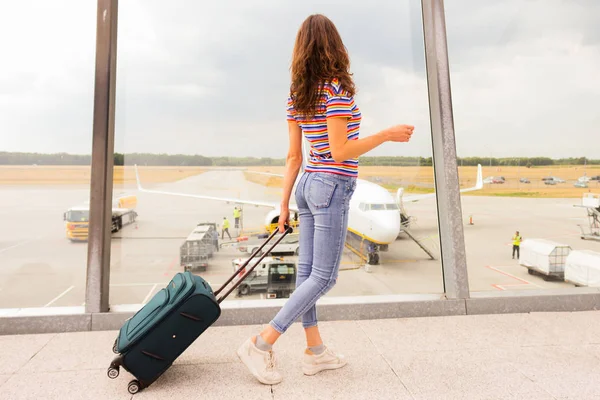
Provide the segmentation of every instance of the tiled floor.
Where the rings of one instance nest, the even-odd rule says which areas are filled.
[[[470,316],[331,322],[321,323],[322,335],[330,346],[346,355],[350,364],[341,370],[327,371],[313,377],[303,376],[300,367],[303,344],[303,331],[296,323],[275,346],[285,381],[273,387],[263,385],[254,380],[237,358],[235,350],[244,339],[260,330],[260,326],[214,327],[204,333],[155,384],[132,397],[126,389],[131,376],[123,370],[117,379],[111,380],[105,374],[113,356],[111,349],[116,332],[88,332],[40,335],[0,336],[0,398],[12,400],[25,399],[201,399],[345,399],[392,399],[396,400],[411,399],[569,399],[586,400],[600,399],[600,312],[577,312]]]

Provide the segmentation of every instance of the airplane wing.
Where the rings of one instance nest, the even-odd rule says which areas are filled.
[[[463,193],[472,191],[481,190],[483,187],[482,168],[480,164],[478,164],[476,185],[472,187],[463,189],[460,190],[460,193]],[[434,193],[411,195],[406,195],[402,196],[402,202],[413,202],[429,198],[435,197],[436,193]]]
[[[152,190],[143,188],[139,175],[137,165],[134,165],[138,190],[142,192],[149,193],[167,195],[175,196],[196,198],[200,199],[220,201],[229,203],[233,203],[267,207],[277,209],[281,208],[279,204],[280,203],[259,201],[247,200],[236,198],[230,198],[186,193]],[[290,211],[298,211],[298,207],[294,204],[290,203],[289,207]]]

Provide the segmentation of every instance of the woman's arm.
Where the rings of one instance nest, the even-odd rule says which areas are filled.
[[[288,121],[289,141],[289,147],[286,162],[286,167],[284,175],[283,190],[283,194],[281,204],[281,212],[279,218],[279,230],[282,234],[284,230],[284,223],[287,223],[289,218],[289,203],[294,183],[295,182],[300,168],[302,164],[302,133],[301,129],[297,123],[292,121]]]
[[[331,117],[327,119],[327,125],[331,154],[335,162],[342,162],[349,159],[356,158],[373,149],[387,141],[402,142],[408,142],[413,132],[414,127],[409,125],[399,125],[388,128],[368,137],[356,140],[348,140],[347,135],[347,117]]]

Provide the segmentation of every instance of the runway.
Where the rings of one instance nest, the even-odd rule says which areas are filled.
[[[80,306],[85,302],[85,280],[87,257],[87,243],[70,243],[66,237],[62,215],[70,207],[78,205],[88,199],[89,188],[85,186],[0,186],[0,217],[3,228],[0,232],[0,308]],[[462,204],[470,289],[476,291],[527,290],[545,288],[574,287],[564,282],[547,282],[530,274],[511,257],[511,236],[518,229],[524,238],[546,238],[571,245],[572,249],[586,249],[600,251],[600,242],[580,240],[577,224],[585,221],[584,210],[572,206],[580,199],[529,199],[494,197],[462,196]],[[113,236],[111,248],[110,304],[143,304],[166,284],[174,274],[182,270],[179,264],[179,247],[197,223],[206,221],[220,223],[226,215],[233,226],[233,204],[215,201],[137,192],[136,187],[114,187],[115,194],[127,192],[138,196],[138,221]],[[326,296],[332,297],[414,293],[443,293],[442,272],[435,199],[405,204],[408,213],[416,219],[410,229],[437,257],[433,261],[411,240],[403,234],[381,256],[381,265],[373,266],[370,272],[366,271],[359,257],[349,251],[345,252],[337,284]],[[241,170],[213,170],[173,183],[144,187],[160,190],[279,202],[279,191],[246,181]],[[206,272],[198,272],[216,289],[232,271],[231,261],[244,255],[234,247],[225,247],[212,259]],[[260,230],[269,209],[245,205],[243,219],[245,231]],[[241,299],[262,298],[259,293]],[[474,225],[468,223],[472,214]]]

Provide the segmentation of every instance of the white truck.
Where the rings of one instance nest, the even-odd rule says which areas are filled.
[[[247,276],[237,289],[237,296],[247,295],[254,291],[267,291],[267,298],[283,298],[288,297],[294,291],[295,287],[297,271],[296,263],[291,261],[286,261],[280,257],[265,257],[252,273]],[[238,258],[232,261],[233,272],[237,271],[247,259]],[[238,275],[235,279],[238,280],[243,278],[247,271],[246,266]],[[249,266],[253,265],[254,261],[251,261]]]

